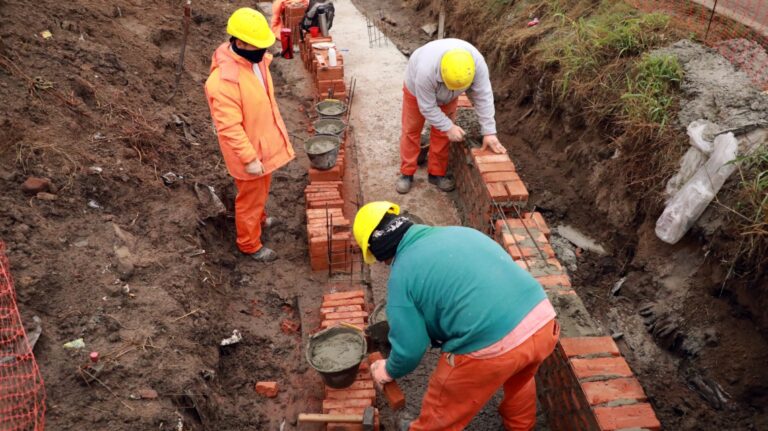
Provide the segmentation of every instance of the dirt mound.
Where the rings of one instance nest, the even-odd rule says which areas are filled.
[[[224,39],[225,20],[234,8],[229,2],[211,2],[194,10],[181,88],[169,104],[181,41],[181,10],[177,4],[139,1],[115,4],[100,1],[78,0],[70,2],[42,1],[30,7],[22,2],[0,1],[0,98],[5,103],[0,122],[0,239],[7,242],[22,315],[27,322],[36,314],[43,319],[43,334],[35,350],[48,390],[48,425],[50,429],[182,429],[255,429],[276,429],[284,418],[304,409],[306,398],[297,399],[293,391],[310,379],[301,352],[300,334],[280,331],[282,319],[300,320],[294,298],[312,283],[305,257],[302,200],[307,161],[295,162],[275,175],[268,210],[284,222],[266,238],[283,258],[271,265],[256,264],[235,249],[232,210],[234,188],[221,159],[202,88],[212,52]],[[283,115],[290,131],[306,130],[306,119],[297,109],[303,99],[292,95],[277,70],[275,76]],[[51,179],[54,198],[24,194],[20,186],[30,175]],[[100,351],[104,368],[98,375],[100,382],[85,383],[78,367],[87,363],[89,351]],[[265,401],[252,390],[257,380],[277,380],[282,388],[277,400]],[[241,343],[221,349],[218,343],[237,329],[244,335]],[[211,206],[208,185],[230,210],[226,215]],[[83,337],[87,348],[76,352],[62,349],[64,342]],[[158,392],[158,399],[134,399],[143,388]]]

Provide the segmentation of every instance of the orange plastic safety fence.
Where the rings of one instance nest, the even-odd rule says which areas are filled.
[[[16,303],[16,297],[10,273],[8,260],[5,251],[5,244],[0,240],[0,431],[35,431],[44,429],[45,399],[45,388],[39,369],[26,335]]]
[[[699,40],[714,48],[741,70],[746,73],[759,88],[768,89],[768,34],[768,1],[764,0],[625,0],[630,4],[646,12],[662,12],[672,16],[676,25],[681,25],[695,36]]]

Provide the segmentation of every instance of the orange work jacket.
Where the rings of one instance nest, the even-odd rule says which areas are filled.
[[[205,83],[205,90],[224,160],[230,175],[235,178],[242,180],[254,179],[259,177],[245,172],[245,165],[257,159],[264,165],[264,175],[269,174],[291,161],[295,156],[287,131],[276,102],[272,79],[268,67],[272,59],[271,54],[266,54],[259,66],[266,83],[262,85],[259,78],[253,71],[253,64],[231,51],[229,41],[218,47],[213,56],[210,75]]]

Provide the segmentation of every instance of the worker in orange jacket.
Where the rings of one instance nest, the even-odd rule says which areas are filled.
[[[306,6],[310,0],[273,0],[273,12],[271,20],[271,27],[273,32],[276,37],[280,38],[280,33],[283,27],[282,16],[286,6],[286,3],[302,3]]]
[[[234,12],[228,21],[227,32],[232,38],[218,47],[213,56],[210,75],[205,84],[205,90],[225,164],[236,185],[235,215],[238,249],[258,261],[267,262],[277,259],[277,252],[262,245],[261,238],[262,227],[269,227],[276,223],[276,219],[266,216],[265,206],[269,193],[272,172],[285,165],[295,157],[284,122],[280,114],[275,98],[272,78],[268,68],[273,56],[265,51],[276,41],[264,16],[256,10],[249,8],[241,8]]]

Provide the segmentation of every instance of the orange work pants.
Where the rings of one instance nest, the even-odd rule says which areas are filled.
[[[417,161],[420,150],[421,135],[425,120],[419,109],[416,97],[404,86],[403,91],[402,122],[402,128],[400,145],[401,165],[401,174],[406,175],[414,175],[417,169]],[[449,155],[449,140],[446,134],[431,126],[430,137],[430,146],[428,156],[428,174],[442,176],[446,175]],[[458,98],[439,108],[453,121],[455,118],[458,105]]]
[[[237,234],[237,246],[244,254],[252,254],[261,249],[263,245],[261,241],[262,224],[267,218],[265,207],[271,184],[271,173],[252,180],[244,180],[234,179],[237,189],[237,195],[235,201],[235,219]]]
[[[501,356],[485,359],[476,359],[466,355],[454,355],[443,353],[431,378],[423,402],[420,416],[411,424],[410,431],[435,430],[460,430],[467,426],[480,409],[485,405],[499,388],[504,387],[504,397],[499,408],[506,430],[532,430],[536,421],[536,389],[534,376],[542,362],[554,349],[559,336],[559,325],[553,319],[522,344]]]

